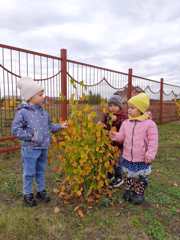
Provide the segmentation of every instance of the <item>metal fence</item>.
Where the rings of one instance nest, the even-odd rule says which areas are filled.
[[[0,142],[4,142],[5,140],[14,139],[9,137],[11,124],[17,106],[20,102],[20,93],[16,86],[18,78],[25,76],[29,76],[40,83],[44,87],[47,98],[46,100],[45,107],[50,113],[53,119],[57,120],[58,118],[66,119],[68,114],[68,101],[71,95],[76,92],[77,99],[79,98],[84,94],[86,95],[93,94],[93,96],[100,96],[101,99],[108,99],[114,92],[118,92],[127,99],[133,94],[133,91],[139,89],[145,91],[150,97],[152,99],[159,101],[159,113],[160,111],[159,121],[163,122],[163,103],[166,101],[171,101],[175,98],[180,98],[180,86],[173,85],[164,83],[163,79],[157,81],[133,75],[132,68],[126,73],[67,59],[67,52],[65,49],[61,49],[59,57],[15,47],[0,44],[0,138]],[[76,89],[72,85],[72,81],[76,83]]]

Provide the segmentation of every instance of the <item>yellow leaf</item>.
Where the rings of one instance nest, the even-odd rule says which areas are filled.
[[[52,142],[54,143],[58,142],[57,141],[55,136],[52,136]]]
[[[107,113],[107,108],[104,107],[102,110],[103,113]]]
[[[117,128],[115,126],[111,127],[111,130],[109,131],[113,132],[117,132]]]
[[[82,194],[82,193],[79,189],[78,193],[77,191],[76,194],[79,198]]]
[[[110,164],[109,161],[106,161],[105,164],[106,170],[108,168]]]
[[[55,188],[54,187],[53,191],[55,194],[59,193],[59,190]]]
[[[96,151],[99,151],[99,147],[96,147]]]
[[[104,185],[104,183],[101,179],[98,183],[98,188],[102,188]]]

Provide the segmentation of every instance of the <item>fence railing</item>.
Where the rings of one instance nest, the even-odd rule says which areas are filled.
[[[66,49],[61,49],[60,56],[55,56],[15,47],[2,44],[0,44],[0,136],[9,136],[11,124],[17,104],[20,102],[20,93],[16,86],[18,78],[25,76],[29,76],[36,80],[44,87],[47,100],[45,106],[54,119],[67,119],[68,113],[68,100],[73,93],[75,93],[79,99],[83,94],[87,95],[92,94],[101,98],[109,98],[114,92],[118,92],[125,100],[138,91],[145,91],[150,97],[152,99],[159,101],[159,122],[163,122],[163,109],[165,101],[170,101],[176,98],[180,98],[180,86],[164,83],[163,78],[158,81],[134,75],[132,69],[129,69],[127,73],[93,65],[68,59]],[[72,88],[72,79],[76,84],[76,88]],[[61,96],[64,101],[59,101],[60,97]]]

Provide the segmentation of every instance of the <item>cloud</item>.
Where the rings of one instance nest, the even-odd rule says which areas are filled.
[[[13,0],[15,1],[7,0],[1,2],[0,15],[0,42],[6,44],[13,45],[38,51],[48,52],[50,54],[59,55],[60,48],[67,48],[69,58],[126,72],[131,66],[135,74],[150,77],[157,79],[164,77],[168,82],[180,84],[179,78],[180,72],[178,63],[180,62],[180,34],[180,19],[179,15],[180,3],[178,0],[149,0],[145,1],[139,0],[129,0],[125,1],[113,0],[104,0],[103,3],[99,1],[67,0],[65,1],[51,0]]]

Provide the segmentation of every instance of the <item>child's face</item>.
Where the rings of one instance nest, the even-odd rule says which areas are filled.
[[[131,117],[137,117],[141,115],[141,113],[137,108],[132,105],[128,105],[128,115]]]
[[[45,91],[41,91],[39,92],[31,98],[29,102],[32,104],[42,105],[44,102],[45,97],[44,92]]]
[[[113,113],[116,113],[122,110],[121,109],[118,105],[113,104],[109,104],[108,108],[109,106],[109,111]]]

